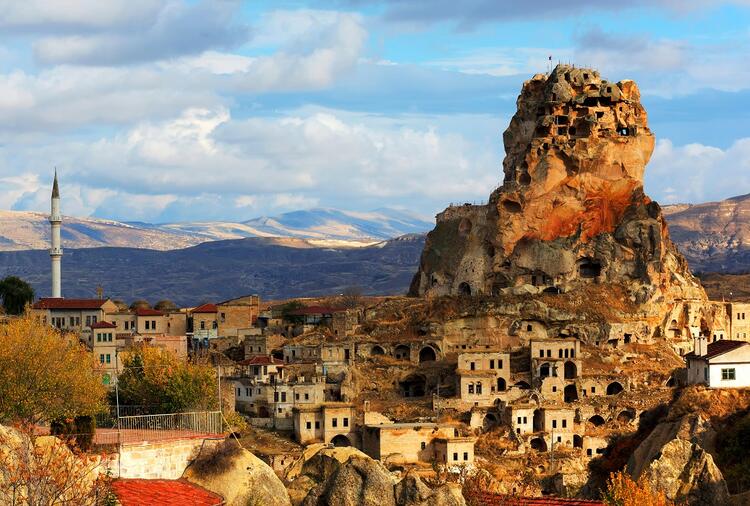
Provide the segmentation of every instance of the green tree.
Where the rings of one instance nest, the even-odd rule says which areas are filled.
[[[126,354],[123,361],[124,371],[119,377],[118,387],[120,403],[128,405],[145,405],[166,413],[216,409],[218,405],[217,392],[218,392],[216,371],[208,365],[185,362],[179,359],[171,352],[158,348],[147,346],[138,346]]]
[[[293,314],[296,311],[306,307],[301,301],[296,300],[292,300],[281,306],[281,314],[283,319],[290,322],[295,323],[300,323],[304,320],[301,316]]]
[[[23,313],[27,304],[30,304],[34,298],[34,290],[28,283],[15,276],[8,276],[0,281],[0,297],[6,313],[13,315],[19,315]]]

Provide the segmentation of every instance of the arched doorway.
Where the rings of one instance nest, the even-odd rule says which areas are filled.
[[[576,385],[569,385],[564,388],[564,401],[567,403],[578,401],[579,397],[578,396],[577,389]]]
[[[394,357],[398,360],[410,360],[410,350],[409,346],[405,345],[398,345],[394,350]]]
[[[347,436],[340,434],[335,436],[331,439],[331,443],[335,447],[347,447],[351,446],[351,442]]]
[[[374,356],[380,356],[385,354],[385,350],[380,346],[376,345],[371,348],[371,355]]]
[[[577,367],[575,363],[571,361],[567,361],[564,365],[564,379],[575,379],[577,376]]]
[[[498,392],[502,392],[506,390],[506,382],[504,378],[498,378],[496,388]]]
[[[435,350],[429,346],[425,346],[420,350],[419,355],[419,361],[420,363],[432,361],[436,361],[437,358]]]
[[[547,450],[547,445],[543,438],[539,437],[537,437],[530,440],[530,447],[535,450],[539,452],[546,452]]]
[[[573,437],[573,447],[576,448],[583,448],[583,440],[582,436],[575,434]]]
[[[421,375],[412,375],[399,382],[399,386],[403,397],[423,397],[426,393],[426,378]]]
[[[499,421],[494,413],[487,413],[484,418],[482,426],[484,431],[486,432],[490,430],[499,425]]]
[[[534,432],[539,432],[543,430],[542,410],[536,408],[533,413],[532,427]]]
[[[615,395],[621,393],[624,389],[622,385],[618,382],[612,382],[607,386],[606,393],[608,395]]]
[[[547,377],[551,376],[551,365],[548,363],[543,363],[540,367],[540,377],[544,378]]]
[[[471,296],[472,292],[471,286],[466,282],[463,282],[459,284],[459,294],[463,296]]]
[[[588,422],[597,427],[601,426],[605,424],[605,421],[603,417],[599,415],[594,415],[590,418],[589,418]]]
[[[622,410],[617,416],[617,421],[623,424],[628,424],[632,422],[635,418],[635,413],[631,410]]]

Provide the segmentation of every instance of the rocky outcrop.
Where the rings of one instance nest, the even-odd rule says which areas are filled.
[[[419,270],[411,285],[412,295],[532,293],[569,291],[593,283],[615,283],[625,286],[635,302],[644,306],[647,302],[681,299],[706,299],[703,290],[690,273],[687,264],[671,242],[660,207],[643,193],[643,175],[654,146],[654,137],[648,127],[646,111],[641,104],[639,89],[633,81],[610,82],[602,79],[596,71],[560,65],[549,75],[540,74],[525,82],[517,103],[518,109],[503,137],[506,151],[503,184],[491,194],[488,204],[451,207],[438,215],[436,228],[428,235]]]
[[[627,469],[634,479],[645,477],[655,490],[663,491],[668,498],[680,503],[702,506],[727,504],[729,497],[727,487],[722,475],[713,458],[706,448],[714,448],[716,433],[709,423],[697,414],[691,414],[674,421],[661,422],[639,446],[631,457]]]
[[[332,504],[347,506],[369,505],[376,506],[464,506],[465,502],[458,486],[454,484],[445,484],[439,487],[429,488],[416,475],[408,474],[401,482],[378,461],[353,448],[334,448],[320,445],[306,449],[301,460],[292,467],[287,476],[289,493],[293,504],[305,506],[322,506]]]
[[[284,485],[269,466],[250,452],[240,447],[232,440],[213,447],[204,447],[196,459],[184,472],[183,478],[223,497],[227,506],[244,506],[250,504],[260,504],[272,506],[287,506],[291,504],[289,497]]]

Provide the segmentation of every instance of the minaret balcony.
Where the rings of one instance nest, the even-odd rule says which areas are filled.
[[[52,247],[54,248],[50,248],[49,251],[50,256],[62,256],[63,252],[63,251],[62,247]]]
[[[62,221],[62,216],[58,214],[59,215],[50,215],[49,220],[50,223],[61,223]]]

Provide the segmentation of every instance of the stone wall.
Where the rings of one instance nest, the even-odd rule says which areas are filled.
[[[122,445],[119,455],[111,460],[109,471],[113,477],[129,479],[179,479],[188,465],[197,455],[203,445],[215,444],[219,440],[199,439],[182,439],[175,440]]]

